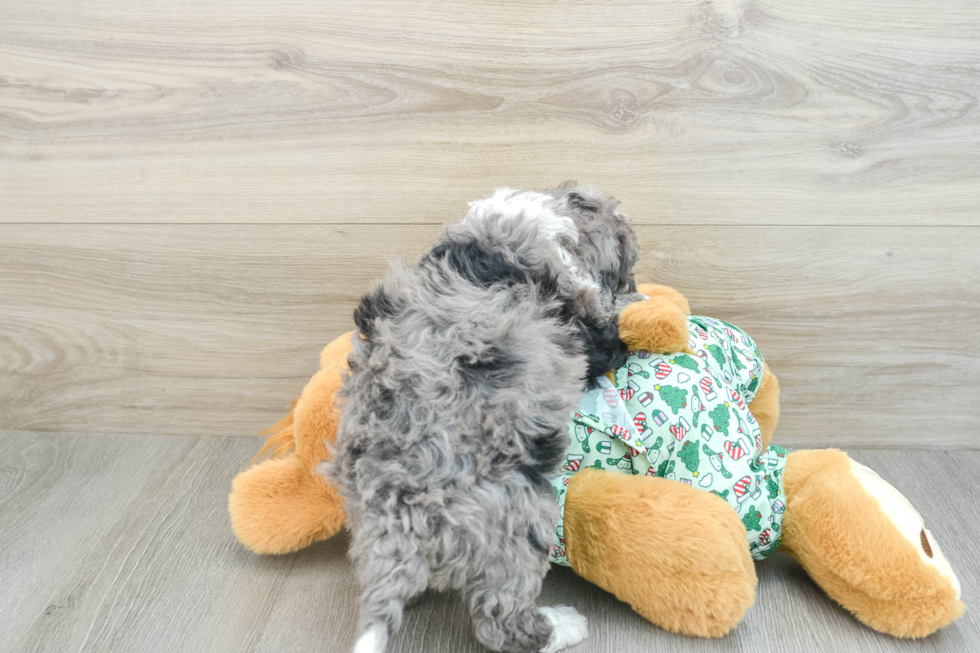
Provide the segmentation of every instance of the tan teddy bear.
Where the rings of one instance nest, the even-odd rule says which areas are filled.
[[[575,426],[598,447],[572,457],[560,484],[564,518],[554,546],[577,573],[617,596],[650,621],[670,631],[699,636],[720,637],[736,626],[754,600],[756,581],[753,557],[762,558],[780,545],[799,562],[827,594],[871,628],[900,637],[923,637],[952,622],[964,611],[957,580],[919,514],[901,494],[872,471],[837,450],[785,451],[769,444],[779,417],[779,382],[764,363],[747,334],[720,321],[690,315],[687,299],[670,288],[645,284],[639,290],[651,299],[631,305],[620,315],[620,335],[637,357],[609,375],[608,398],[638,426],[632,430],[600,417],[590,422],[581,410],[570,426],[570,449],[576,445]],[[330,455],[327,445],[335,439],[341,408],[337,403],[353,332],[329,344],[321,353],[321,369],[308,383],[288,416],[275,426],[257,458],[269,456],[236,477],[229,500],[233,529],[242,543],[257,553],[288,553],[333,536],[345,522],[342,498],[316,469]],[[707,383],[666,391],[670,374],[692,378],[697,371]],[[646,549],[657,564],[626,566],[619,562]],[[725,391],[725,409],[709,418],[707,397]],[[709,331],[732,331],[715,352],[707,343]],[[634,390],[663,376],[664,381],[645,394],[635,395]],[[752,472],[742,477],[732,472],[744,461]],[[652,412],[657,400],[671,409]],[[620,456],[601,454],[618,446]],[[581,465],[591,455],[596,466]]]

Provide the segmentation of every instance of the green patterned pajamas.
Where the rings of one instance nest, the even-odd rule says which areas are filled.
[[[568,482],[574,473],[587,467],[676,480],[720,496],[736,510],[746,528],[751,555],[756,559],[765,558],[778,548],[785,501],[782,478],[787,452],[776,445],[763,450],[759,426],[748,408],[763,378],[763,359],[751,338],[737,327],[713,318],[688,316],[693,354],[656,355],[645,352],[631,352],[625,365],[615,372],[615,383],[603,376],[599,388],[587,392],[569,424],[570,442],[562,472],[551,480],[563,514]],[[566,566],[563,526],[560,520],[554,535],[552,561]]]

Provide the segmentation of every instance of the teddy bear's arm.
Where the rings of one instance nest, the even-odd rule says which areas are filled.
[[[656,353],[675,353],[687,349],[689,336],[686,316],[690,313],[690,307],[686,299],[677,291],[669,287],[651,284],[641,284],[638,288],[639,292],[647,296],[648,300],[632,303],[619,313],[619,327],[620,339],[632,350],[643,350]]]
[[[753,400],[748,407],[759,424],[763,451],[769,446],[775,429],[778,423],[780,414],[780,391],[778,379],[763,360],[764,368],[762,381]]]

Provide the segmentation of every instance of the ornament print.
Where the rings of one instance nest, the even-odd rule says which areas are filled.
[[[586,468],[676,480],[720,497],[735,509],[746,530],[750,553],[756,559],[763,559],[778,549],[785,502],[782,477],[786,459],[786,450],[772,445],[763,451],[760,428],[748,408],[760,384],[765,366],[753,340],[737,327],[713,318],[688,316],[690,354],[659,355],[641,351],[631,352],[625,365],[613,373],[614,382],[605,376],[597,378],[597,389],[587,392],[569,425],[569,444],[562,470],[552,481],[562,516],[569,477]],[[552,562],[568,565],[561,522],[553,535]]]

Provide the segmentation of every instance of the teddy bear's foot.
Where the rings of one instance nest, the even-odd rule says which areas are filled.
[[[575,572],[630,604],[639,614],[668,631],[703,637],[721,637],[737,625],[754,601],[756,577],[746,538],[745,528],[735,511],[722,499],[679,482],[651,476],[632,476],[587,468],[571,477],[565,506],[564,529],[568,558]]]
[[[245,546],[258,554],[283,554],[302,549],[316,541],[328,539],[341,528],[346,518],[342,499],[334,488],[315,472],[300,458],[294,455],[286,458],[267,460],[241,473],[233,482],[233,490],[229,498],[229,508],[234,532]]]
[[[963,613],[959,584],[934,538],[907,499],[870,469],[853,461],[844,453],[836,450],[795,451],[788,456],[784,477],[787,502],[782,534],[784,546],[831,597],[871,628],[899,637],[924,637],[955,620]]]

